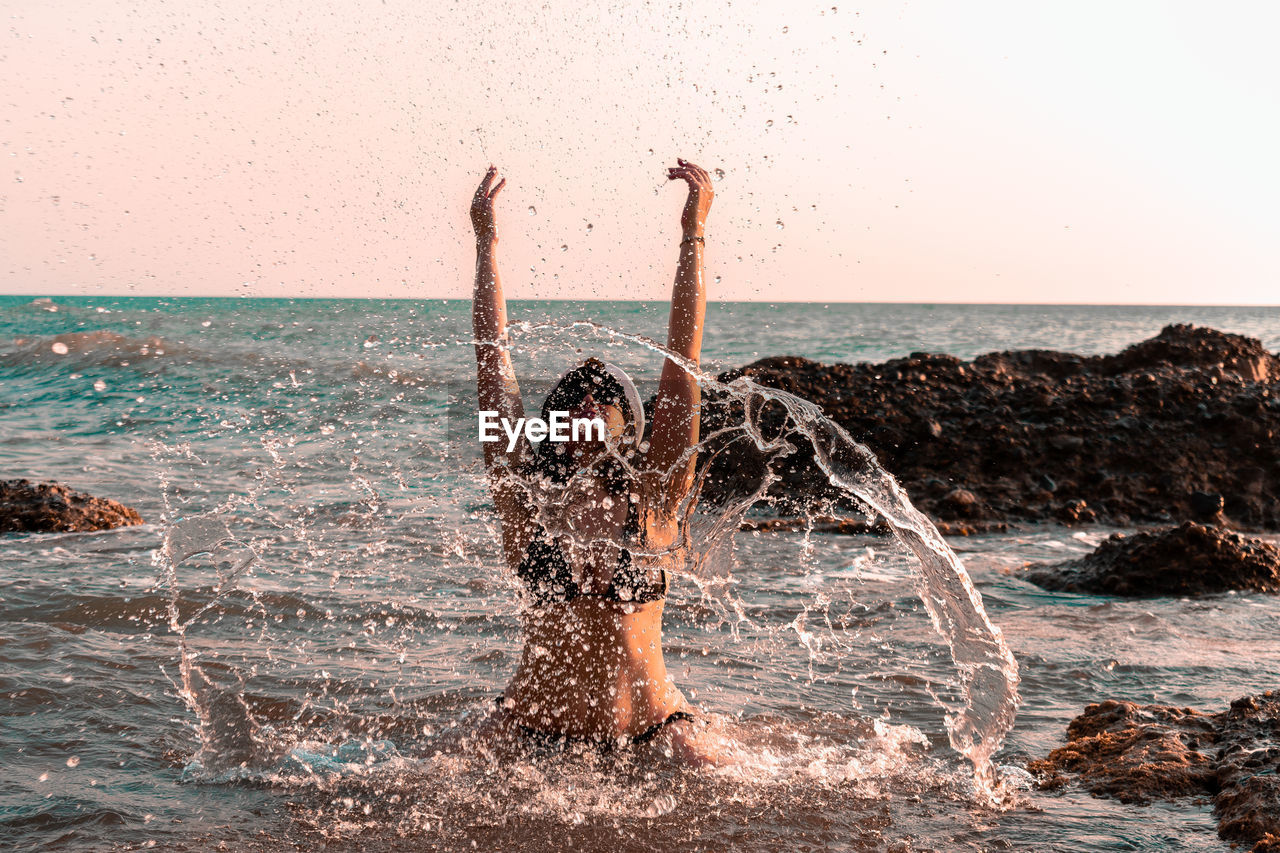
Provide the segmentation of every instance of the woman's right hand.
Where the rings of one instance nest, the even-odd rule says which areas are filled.
[[[494,211],[494,199],[505,184],[505,177],[493,187],[493,181],[497,174],[496,167],[490,166],[472,199],[470,215],[477,241],[497,241]]]

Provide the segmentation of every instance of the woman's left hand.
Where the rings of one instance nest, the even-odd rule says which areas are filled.
[[[682,159],[677,159],[678,166],[669,168],[668,173],[668,180],[683,179],[688,183],[689,194],[681,216],[683,235],[686,238],[703,236],[706,219],[714,196],[714,192],[710,175],[702,168]]]

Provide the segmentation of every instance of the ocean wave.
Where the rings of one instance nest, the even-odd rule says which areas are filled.
[[[203,611],[198,624],[217,622],[229,617],[254,618],[269,617],[277,628],[297,627],[304,630],[319,621],[332,625],[363,626],[367,624],[392,625],[404,630],[424,628],[470,628],[505,623],[508,614],[482,613],[447,613],[425,608],[371,601],[357,602],[337,598],[325,599],[272,590],[218,589],[213,586],[183,588],[178,595],[179,623],[184,623],[194,615]],[[128,595],[75,593],[41,587],[8,589],[4,599],[6,621],[49,625],[71,633],[82,633],[84,628],[144,633],[165,628],[169,619],[170,593],[148,592]],[[449,591],[429,600],[440,604],[454,600],[455,593]]]
[[[169,594],[148,593],[125,595],[50,592],[44,588],[24,602],[23,590],[11,590],[6,597],[6,616],[8,620],[52,625],[75,633],[77,627],[135,632],[152,631],[168,622]],[[316,606],[303,597],[286,593],[266,592],[253,593],[237,589],[219,592],[212,586],[182,590],[179,599],[180,620],[184,620],[213,603],[205,615],[206,619],[233,616],[249,617],[265,612],[299,620],[326,618],[330,611]],[[372,614],[351,614],[354,619],[373,618]]]
[[[61,830],[67,832],[74,830],[81,832],[94,827],[121,827],[137,819],[137,815],[127,815],[113,809],[97,807],[90,803],[66,801],[51,806],[43,805],[34,809],[22,809],[13,817],[0,818],[0,826],[13,830],[40,830],[45,832]]]
[[[10,349],[0,350],[0,364],[60,363],[78,366],[116,366],[122,361],[130,362],[146,359],[189,357],[195,352],[187,347],[154,335],[143,338],[134,338],[108,330],[63,333],[49,337],[21,337],[13,339]]]
[[[442,386],[458,377],[446,371],[413,369],[404,365],[358,358],[307,358],[288,353],[272,353],[254,349],[198,346],[157,335],[135,337],[105,329],[61,333],[50,336],[21,336],[0,347],[0,365],[13,367],[52,366],[69,367],[74,370],[129,367],[149,373],[162,371],[174,366],[204,368],[226,382],[272,382],[298,388],[311,385],[318,381],[325,384],[354,382],[363,385],[383,383],[389,386],[426,389]]]

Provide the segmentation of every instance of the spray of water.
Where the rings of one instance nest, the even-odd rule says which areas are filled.
[[[780,464],[806,443],[828,482],[846,501],[882,519],[895,536],[915,557],[919,568],[919,593],[934,625],[950,652],[959,676],[960,702],[943,702],[950,744],[972,763],[978,794],[992,801],[1001,797],[990,759],[1012,726],[1018,703],[1017,664],[997,628],[992,625],[966,569],[929,520],[916,509],[891,475],[880,466],[873,454],[811,402],[742,376],[725,383],[648,339],[584,321],[573,323],[516,324],[511,330],[515,339],[548,335],[560,338],[585,333],[610,346],[635,346],[676,362],[697,379],[706,397],[733,412],[708,431],[690,454],[698,457],[699,483],[680,508],[683,537],[669,548],[681,549],[687,575],[701,587],[723,577],[724,558],[749,509],[768,496]],[[177,635],[180,654],[178,692],[197,718],[202,760],[208,768],[252,762],[264,741],[240,693],[216,686],[197,663],[186,635],[196,620],[218,604],[255,560],[255,551],[230,532],[223,509],[187,516],[169,507],[164,545],[154,557],[170,589],[169,628]],[[212,554],[220,563],[217,580],[202,606],[183,618],[178,573],[183,563],[200,554]],[[752,475],[706,500],[706,486],[717,458],[749,458]],[[544,510],[555,501],[555,494],[540,494],[534,502],[549,527],[555,521]],[[805,629],[802,615],[792,627],[813,655],[816,639]],[[264,443],[277,468],[282,463],[273,445]],[[625,467],[631,461],[620,456],[616,460]]]
[[[788,392],[763,386],[744,375],[725,383],[654,341],[586,321],[569,324],[520,324],[513,328],[521,334],[583,330],[609,342],[623,341],[645,348],[672,361],[696,378],[705,395],[741,406],[741,416],[707,434],[689,454],[702,454],[700,488],[712,469],[710,462],[716,455],[747,445],[759,474],[721,495],[712,508],[698,502],[699,489],[695,489],[682,505],[684,538],[676,545],[688,556],[685,571],[696,574],[709,572],[717,552],[730,540],[750,508],[766,497],[780,461],[795,454],[799,443],[809,444],[815,462],[841,496],[881,518],[896,538],[915,555],[919,568],[919,592],[935,629],[946,643],[959,674],[962,703],[945,708],[949,743],[973,764],[978,792],[988,797],[998,797],[998,786],[990,759],[1013,725],[1019,701],[1017,664],[999,629],[988,619],[981,597],[961,561],[926,516],[917,510],[893,476],[882,467],[870,449],[855,440],[815,404]],[[764,414],[771,403],[786,412],[783,428],[766,427]]]

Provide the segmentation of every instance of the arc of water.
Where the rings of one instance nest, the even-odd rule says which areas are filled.
[[[964,707],[955,712],[947,708],[945,723],[951,745],[972,763],[979,792],[995,798],[997,781],[990,760],[1012,727],[1020,700],[1018,665],[1000,630],[989,621],[981,597],[962,563],[929,519],[916,509],[894,478],[881,466],[871,450],[855,440],[814,403],[781,390],[763,386],[746,376],[726,383],[702,371],[699,366],[646,337],[614,330],[587,320],[568,323],[515,323],[508,329],[523,335],[548,330],[561,333],[584,328],[606,339],[627,341],[648,349],[681,367],[703,386],[744,400],[747,432],[759,450],[789,453],[796,449],[783,435],[766,439],[756,422],[765,399],[785,407],[791,426],[813,446],[815,461],[831,484],[880,515],[896,537],[916,556],[920,570],[919,592],[934,627],[945,642],[959,674]],[[734,503],[718,521],[717,530],[737,522],[769,486],[769,475],[749,498]]]

